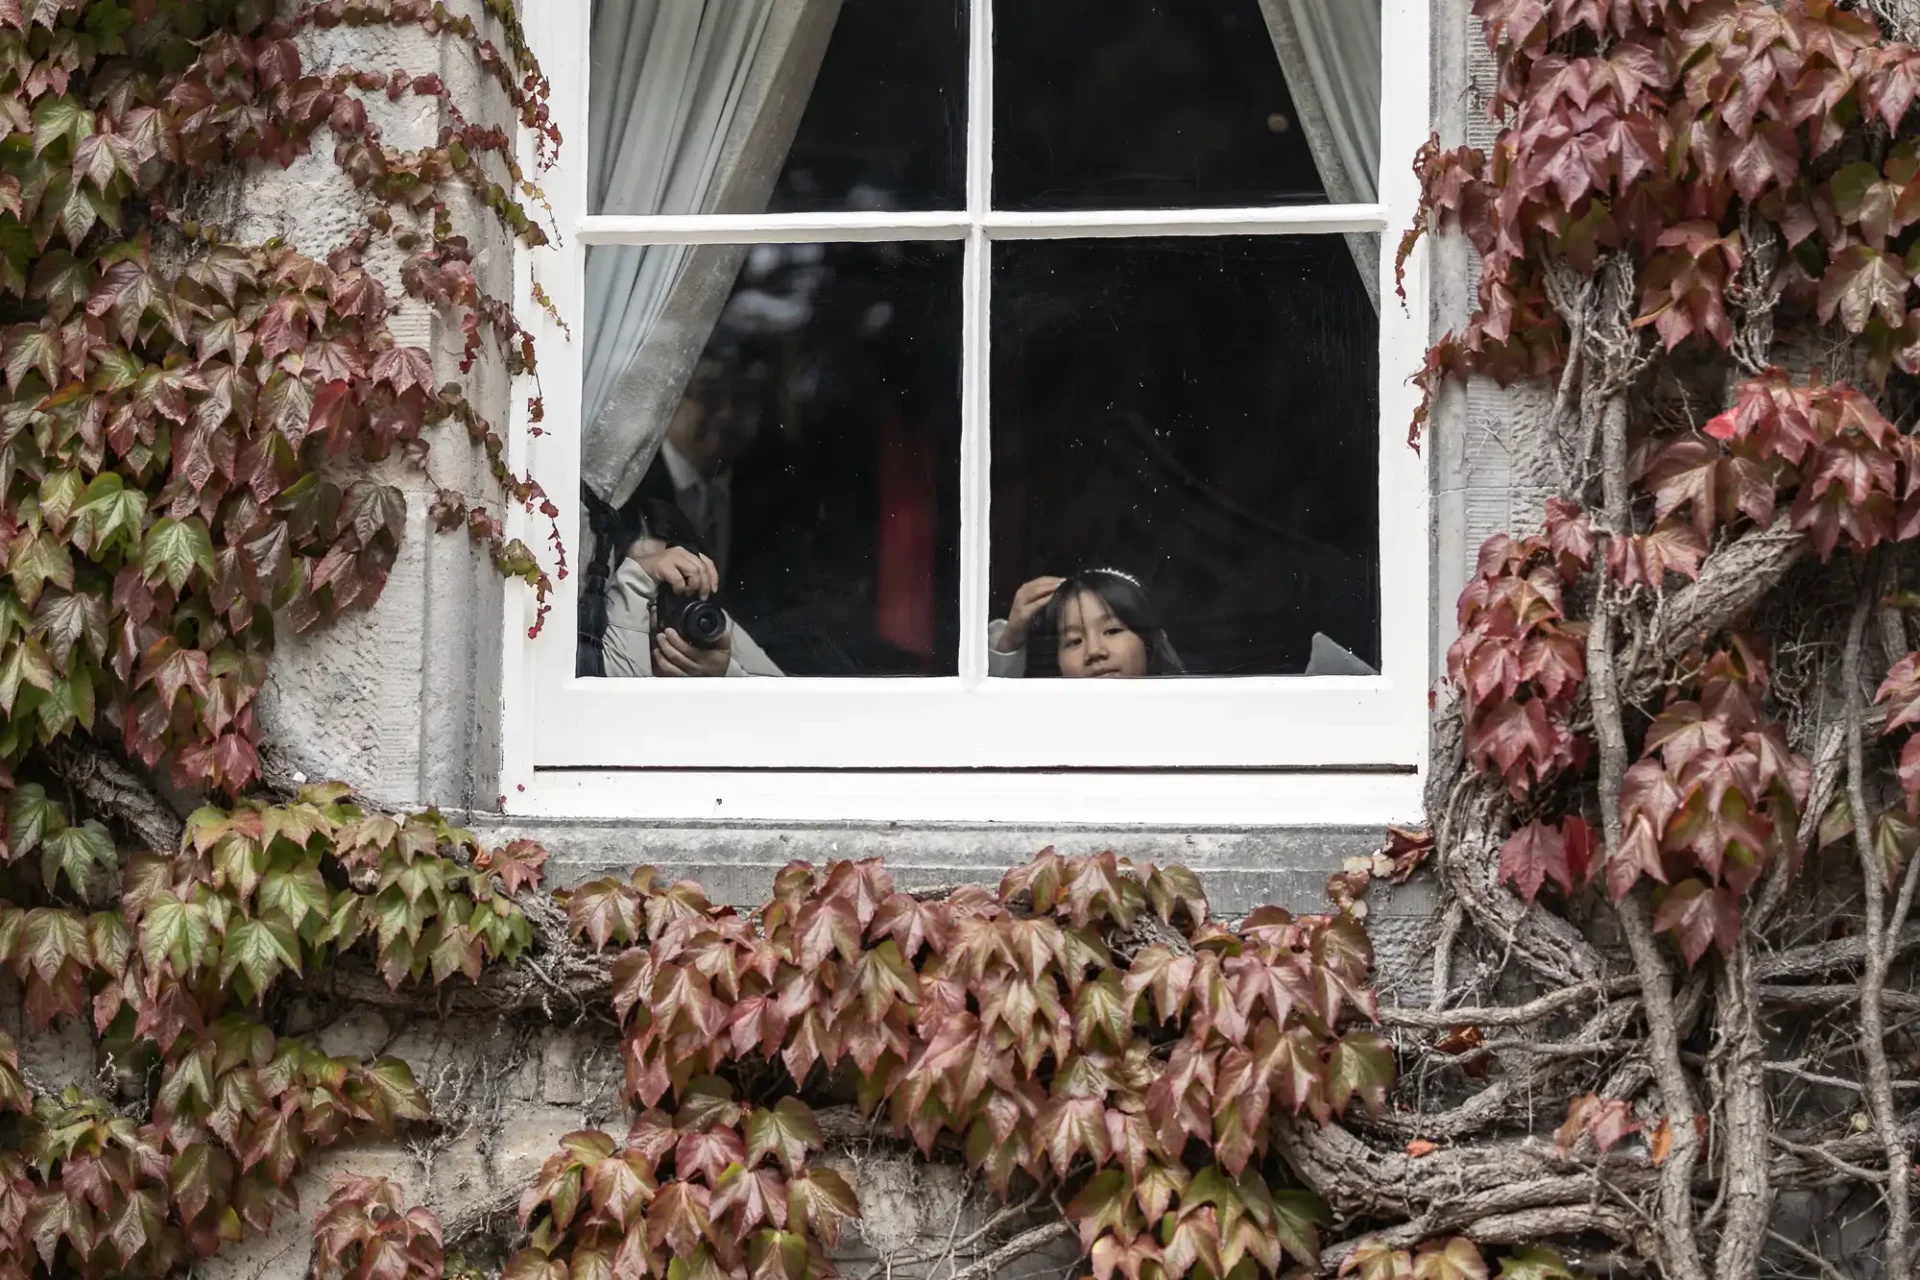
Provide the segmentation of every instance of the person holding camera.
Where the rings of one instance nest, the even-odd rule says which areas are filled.
[[[719,604],[720,573],[713,559],[691,545],[674,545],[653,533],[644,533],[633,542],[610,582],[607,594],[607,624],[602,649],[606,677],[710,678],[784,675],[780,669]]]

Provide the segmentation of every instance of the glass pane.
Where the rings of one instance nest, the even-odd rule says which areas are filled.
[[[619,215],[963,208],[967,47],[965,0],[594,0],[590,72],[590,213]]]
[[[1380,0],[1014,0],[997,5],[995,17],[995,205],[1010,209],[1166,208],[1372,201],[1377,190],[1380,105]]]
[[[1002,243],[994,247],[991,590],[996,618],[1012,622],[1014,637],[996,620],[989,667],[996,674],[1360,674],[1379,665],[1378,512],[1378,320],[1355,265],[1353,241],[1337,236]],[[1061,578],[1090,586],[1095,596],[1053,586]],[[1112,614],[1121,625],[1091,626]]]
[[[716,584],[731,663],[710,647],[692,655],[697,674],[817,676],[953,675],[958,651],[961,246],[952,244],[593,247],[586,260],[589,288],[604,304],[588,311],[588,404],[582,466],[591,551],[583,592],[580,675],[663,676],[685,669],[689,653],[660,654],[662,632],[697,638],[704,619],[684,599]],[[673,281],[641,320],[624,305],[652,277]],[[662,583],[680,586],[663,604]]]

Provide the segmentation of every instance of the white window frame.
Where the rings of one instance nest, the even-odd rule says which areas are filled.
[[[551,494],[567,536],[584,525],[578,509],[585,246],[942,240],[965,243],[961,438],[961,647],[959,675],[941,678],[661,680],[582,679],[574,676],[578,572],[561,581],[542,635],[532,641],[533,593],[514,586],[506,598],[501,759],[504,808],[513,815],[644,820],[962,822],[1271,826],[1387,823],[1417,819],[1428,751],[1432,581],[1427,460],[1405,443],[1419,393],[1408,384],[1430,340],[1424,250],[1408,264],[1404,303],[1393,291],[1394,240],[1412,221],[1419,191],[1410,160],[1429,134],[1429,0],[1384,0],[1381,202],[1367,205],[1036,213],[992,210],[993,4],[975,0],[971,20],[966,209],[942,212],[610,217],[585,213],[590,0],[545,6],[529,34],[553,81],[552,110],[567,139],[563,161],[545,181],[559,233],[554,247],[521,255],[522,314],[537,278],[567,324],[535,315],[546,416],[537,438],[520,412],[511,447]],[[986,628],[997,607],[988,595],[990,260],[997,241],[1382,232],[1379,469],[1381,673],[1378,677],[1249,677],[1128,681],[996,680],[986,673]],[[516,531],[541,546],[538,530],[522,516]]]

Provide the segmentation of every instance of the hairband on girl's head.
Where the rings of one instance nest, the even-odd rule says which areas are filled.
[[[1113,568],[1096,568],[1085,571],[1091,574],[1099,574],[1118,578],[1126,581],[1138,589],[1144,591],[1144,587],[1140,580],[1130,573]]]

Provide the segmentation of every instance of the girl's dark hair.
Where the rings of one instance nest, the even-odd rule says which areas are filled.
[[[1131,575],[1112,569],[1087,569],[1071,575],[1058,588],[1044,611],[1037,630],[1047,638],[1045,646],[1048,670],[1035,670],[1030,662],[1028,675],[1058,675],[1058,639],[1066,606],[1084,590],[1100,596],[1116,619],[1141,637],[1147,646],[1150,676],[1186,675],[1185,667],[1168,638],[1159,613],[1145,587]]]

